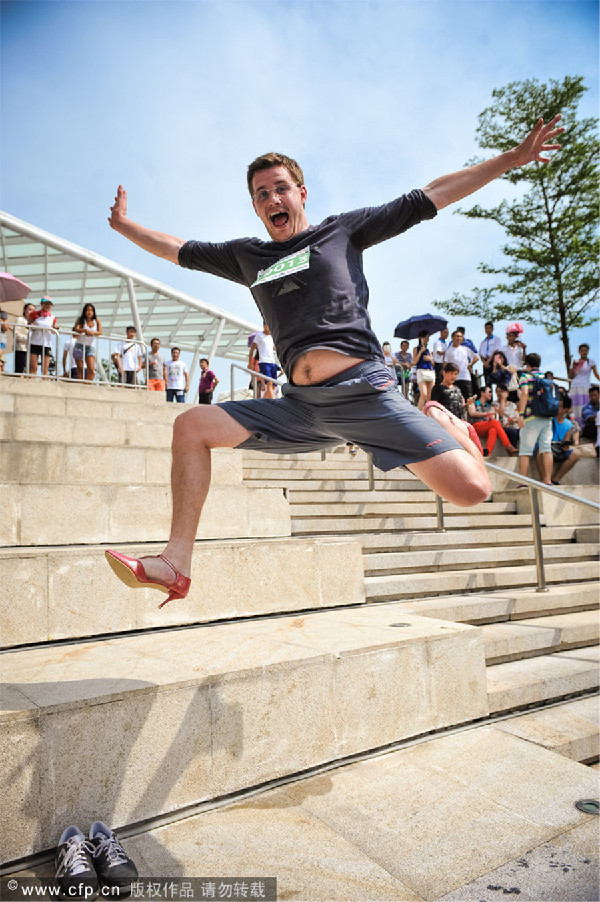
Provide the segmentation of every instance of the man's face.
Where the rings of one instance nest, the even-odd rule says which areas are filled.
[[[484,329],[487,337],[491,337],[493,333],[493,328],[491,324],[485,324]]]
[[[596,390],[590,390],[589,395],[590,401],[594,406],[598,406],[600,399],[600,391]]]
[[[461,345],[463,340],[463,334],[458,332],[453,334],[452,339],[452,343],[454,347],[457,347]]]
[[[252,201],[255,211],[263,223],[271,239],[277,242],[286,241],[308,228],[308,223],[304,209],[307,193],[305,186],[297,186],[285,166],[276,166],[256,172],[252,180]]]
[[[201,360],[200,363],[200,369],[204,372],[207,370],[208,366],[208,364],[206,360]]]
[[[517,332],[508,332],[507,335],[508,344],[512,346],[513,345],[514,345],[518,337],[519,333]]]
[[[134,329],[127,329],[126,334],[127,339],[130,340],[135,339],[136,334],[136,330]]]
[[[160,345],[160,341],[158,339],[154,339],[151,343],[151,350],[155,355],[158,351]]]
[[[442,340],[446,340],[450,331],[446,328],[445,328],[440,331],[440,337]]]
[[[178,349],[173,349],[172,352],[172,359],[176,362],[179,358],[180,354],[180,350]]]

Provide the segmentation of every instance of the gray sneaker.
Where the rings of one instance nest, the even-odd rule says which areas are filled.
[[[131,884],[138,879],[138,871],[132,860],[128,857],[113,831],[100,821],[96,821],[91,826],[89,836],[95,868],[99,879],[102,884],[117,891],[110,896],[125,896],[131,893]]]
[[[76,826],[72,825],[64,830],[59,840],[55,858],[56,868],[55,878],[62,897],[75,900],[80,898],[91,899],[98,891],[99,885],[92,857],[93,848],[90,842]]]

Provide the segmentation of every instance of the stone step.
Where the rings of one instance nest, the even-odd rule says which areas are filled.
[[[297,504],[290,498],[292,505],[291,513],[294,518],[329,518],[355,516],[366,517],[392,516],[405,514],[416,515],[436,515],[436,504],[432,493],[411,492],[402,494],[402,500],[391,501],[355,503],[350,502]],[[514,502],[493,502],[489,501],[477,506],[472,512],[482,517],[489,515],[515,512],[516,506]],[[464,515],[465,508],[445,502],[444,507],[444,515],[450,518],[456,515]]]
[[[410,531],[433,530],[437,529],[437,520],[435,516],[407,516],[340,517],[292,518],[292,531],[294,535],[311,534],[335,534],[376,533],[400,531]],[[472,512],[467,514],[452,515],[451,524],[453,530],[471,529],[479,527],[483,530],[513,527],[531,527],[531,516],[527,514],[488,514],[484,516]],[[543,526],[545,521],[542,516],[541,521]]]
[[[485,568],[473,570],[450,570],[443,573],[442,579],[438,572],[428,573],[420,573],[417,580],[414,573],[397,574],[385,576],[370,576],[365,579],[367,600],[372,601],[401,599],[421,595],[433,596],[438,593],[446,595],[455,592],[479,592],[484,589],[515,588],[537,585],[537,574],[535,566],[506,566],[498,568]],[[569,562],[547,563],[545,569],[546,583],[573,582],[597,579],[600,574],[600,564],[596,561],[583,561],[577,563],[576,567],[572,567]]]
[[[96,417],[101,410],[114,412],[115,418],[128,418],[138,412],[144,417],[164,416],[174,418],[177,414],[194,405],[190,404],[179,405],[166,403],[165,394],[131,389],[115,384],[108,385],[99,383],[89,384],[66,381],[56,382],[50,380],[10,379],[2,378],[0,382],[0,411],[11,413],[39,413],[43,411],[49,415],[83,417]]]
[[[561,482],[562,487],[577,494],[576,487],[582,485],[598,485],[600,472],[593,443],[581,442],[582,457]],[[500,467],[513,479],[518,483],[518,457],[496,460],[492,459],[490,462]],[[508,484],[506,477],[492,470],[488,470],[494,491],[506,489]],[[530,469],[530,475],[535,479],[539,478],[537,466],[533,465]]]
[[[496,713],[560,698],[597,689],[599,684],[599,665],[600,649],[595,646],[489,665],[487,669],[487,683],[490,712]]]
[[[494,545],[488,547],[482,546],[478,548],[475,556],[457,543],[457,547],[428,551],[406,550],[398,552],[364,553],[365,576],[379,576],[417,570],[428,572],[454,570],[472,570],[493,566],[498,567],[513,566],[535,562],[535,550],[532,544],[498,547]],[[598,544],[569,543],[548,545],[544,553],[544,560],[548,562],[576,562],[582,560],[598,560]]]
[[[597,607],[593,610],[567,613],[486,625],[481,627],[484,637],[487,663],[492,664],[519,659],[598,644],[600,636],[600,626]]]
[[[261,875],[277,875],[277,898],[291,902],[402,902],[491,900],[513,894],[526,900],[596,900],[598,883],[598,821],[575,807],[574,800],[597,797],[597,773],[562,752],[585,746],[586,710],[572,702],[544,713],[537,725],[526,715],[450,735],[430,737],[414,745],[306,777],[146,830],[119,834],[126,849],[157,896],[163,885],[173,889],[174,898],[185,898],[187,874],[237,875],[238,898],[259,898]],[[53,881],[54,866],[50,862],[2,878],[3,889],[11,876],[21,884],[28,879],[46,886]],[[233,899],[234,879],[211,884],[207,879],[196,884],[195,898],[218,898],[219,887]],[[106,822],[119,829],[109,797],[97,813]],[[573,728],[573,740],[563,734]]]
[[[532,530],[530,525],[526,527],[485,528],[438,531],[420,532],[414,531],[369,533],[355,534],[365,553],[371,553],[393,551],[432,550],[456,547],[465,549],[495,547],[532,542]],[[545,526],[542,532],[543,545],[550,544],[580,542],[598,542],[600,536],[588,532],[584,533],[574,526]]]
[[[27,485],[9,484],[0,485],[4,515],[0,520],[0,544],[7,546],[105,544],[128,542],[166,542],[170,526],[171,491],[169,485],[135,484],[96,484],[90,482],[84,485],[31,484]],[[250,488],[243,485],[213,485],[209,491],[196,538],[255,538],[261,536],[290,536],[289,504],[280,489]]]
[[[305,455],[288,455],[284,458],[278,455],[263,453],[261,458],[251,462],[249,467],[246,455],[244,451],[245,470],[249,473],[256,472],[260,474],[274,475],[277,479],[279,474],[284,475],[289,472],[291,478],[295,478],[293,474],[299,471],[314,474],[322,474],[327,478],[351,478],[358,473],[364,473],[364,478],[368,478],[368,463],[366,458],[360,459],[336,457],[331,455],[322,460],[317,456],[307,461]],[[393,470],[384,474],[376,470],[374,474],[386,479],[416,479],[407,470]],[[345,472],[350,475],[344,477]],[[401,475],[395,477],[396,472]]]
[[[550,585],[543,593],[532,587],[473,593],[421,598],[413,601],[409,600],[403,602],[403,608],[415,614],[453,621],[480,624],[502,621],[516,621],[533,617],[567,613],[571,611],[597,609],[599,600],[597,581]]]
[[[257,541],[239,540],[197,542],[192,562],[192,585],[187,598],[169,603],[159,611],[157,606],[166,596],[153,589],[131,590],[115,577],[106,562],[103,547],[17,549],[0,552],[0,571],[10,575],[10,591],[0,594],[1,645],[5,647],[162,627],[365,603],[361,545],[354,539],[283,539]],[[164,546],[130,545],[117,549],[135,557],[156,553]]]
[[[480,629],[397,613],[392,605],[378,608],[358,608],[219,625],[6,652],[0,657],[4,678],[2,721],[6,749],[19,748],[20,765],[4,767],[0,780],[3,809],[0,841],[7,861],[51,847],[66,823],[88,824],[108,810],[111,825],[132,823],[349,755],[451,725],[472,721],[487,714],[483,641]]]
[[[165,485],[169,484],[171,464],[171,448],[147,448],[143,446],[144,432],[137,435],[138,444],[121,446],[68,444],[64,442],[0,442],[0,469],[6,483],[27,485],[33,483],[81,485],[94,484],[145,484]],[[216,449],[211,456],[213,485],[242,485],[242,456],[233,449]],[[277,488],[266,485],[262,488]]]
[[[560,705],[527,714],[522,714],[498,722],[496,728],[575,761],[589,763],[596,761],[600,754],[600,708],[598,696],[594,695],[584,698],[567,701]]]
[[[305,490],[305,485],[303,481],[301,491],[293,486],[288,488],[288,495],[290,502],[297,508],[305,508],[309,510],[323,506],[334,510],[341,505],[359,505],[363,508],[368,508],[374,505],[380,506],[397,504],[430,503],[434,497],[432,491],[420,483],[399,483],[402,487],[400,493],[394,489],[388,490],[373,490],[356,488],[346,491]],[[502,508],[516,510],[516,502],[509,506],[501,499]],[[448,509],[454,507],[448,503]],[[269,481],[264,485],[272,485]],[[485,502],[486,506],[492,502]]]
[[[350,491],[369,492],[367,477],[361,478],[340,479],[326,477],[320,478],[302,478],[301,473],[297,470],[293,479],[283,474],[281,476],[270,478],[248,476],[249,471],[244,467],[243,472],[244,482],[249,485],[253,484],[288,488],[290,493],[296,495],[301,487],[301,493],[307,493],[307,501],[311,500],[309,496],[311,492],[336,493],[343,493],[344,499]],[[423,483],[414,479],[383,479],[375,481],[376,488],[375,494],[382,492],[393,492],[396,497],[398,492],[428,491]]]
[[[166,416],[162,419],[151,423],[139,416],[131,415],[127,418],[120,419],[103,416],[53,416],[36,413],[18,414],[0,413],[0,440],[8,442],[18,442],[61,443],[97,446],[119,446],[128,445],[158,448],[170,448],[172,439],[172,418]]]

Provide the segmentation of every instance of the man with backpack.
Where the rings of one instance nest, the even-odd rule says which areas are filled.
[[[552,380],[541,374],[539,370],[541,359],[539,354],[531,353],[525,356],[525,371],[521,376],[519,381],[518,424],[520,429],[519,440],[519,472],[521,476],[527,476],[529,468],[529,460],[534,455],[536,447],[540,450],[538,459],[541,481],[550,486],[553,466],[552,446],[552,417],[558,413],[559,403],[558,390]]]

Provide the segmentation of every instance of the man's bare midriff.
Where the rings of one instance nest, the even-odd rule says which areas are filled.
[[[292,372],[292,382],[297,385],[308,385],[320,383],[359,363],[363,362],[364,358],[355,358],[327,349],[315,349],[308,351],[300,356],[295,363]]]

